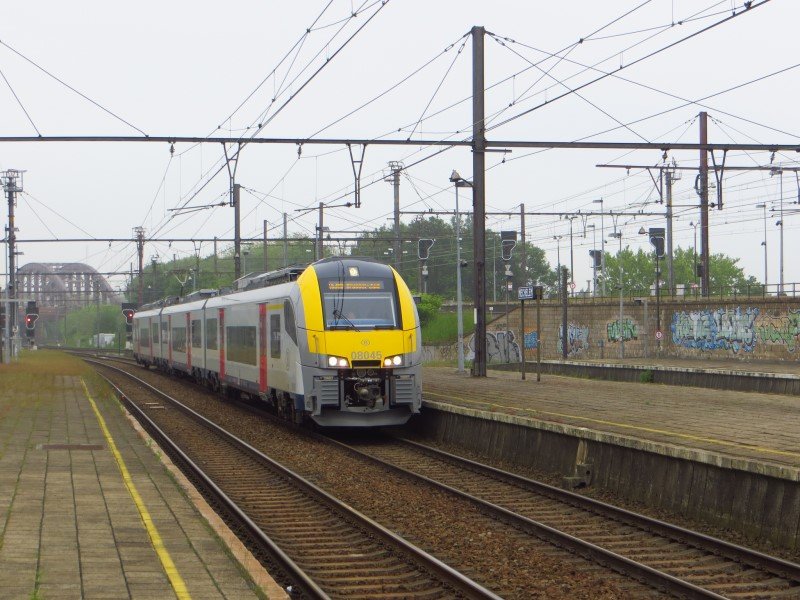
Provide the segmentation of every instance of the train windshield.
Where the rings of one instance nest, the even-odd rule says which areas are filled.
[[[394,329],[400,327],[400,318],[398,314],[394,282],[389,280],[351,281],[328,280],[322,283],[322,297],[326,329]]]

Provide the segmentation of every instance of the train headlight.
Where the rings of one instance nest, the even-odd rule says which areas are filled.
[[[346,368],[350,365],[349,364],[346,358],[330,355],[327,361],[329,367]]]
[[[402,366],[403,362],[403,358],[402,355],[396,355],[394,356],[386,357],[383,361],[383,366],[388,368],[389,367],[393,367]]]

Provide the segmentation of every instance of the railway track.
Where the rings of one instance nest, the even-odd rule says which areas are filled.
[[[355,442],[334,441],[370,460],[468,499],[503,521],[665,591],[686,598],[800,598],[800,565],[792,563],[653,519],[456,456],[407,440],[383,437],[378,439],[362,439]]]
[[[104,361],[84,358],[88,362],[134,381],[137,388],[136,400],[114,387],[145,428],[201,488],[212,494],[215,503],[237,522],[236,528],[258,542],[258,554],[268,554],[308,597],[387,598],[499,598],[486,589],[335,498],[194,411],[135,376]]]
[[[747,598],[800,597],[800,566],[767,556],[580,496],[407,441],[370,436],[341,444],[343,452],[356,452],[383,468],[402,473],[401,479],[425,480],[425,486],[444,489],[480,506],[480,510],[517,530],[525,532],[655,588],[680,597],[701,598]],[[629,595],[638,597],[646,594],[631,588]]]

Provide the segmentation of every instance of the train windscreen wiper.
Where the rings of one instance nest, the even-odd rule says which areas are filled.
[[[334,309],[332,313],[333,316],[336,320],[334,324],[329,326],[330,329],[351,329],[359,331],[359,328],[347,317],[343,314],[341,310]],[[343,320],[346,321],[347,325],[338,325],[339,320]]]

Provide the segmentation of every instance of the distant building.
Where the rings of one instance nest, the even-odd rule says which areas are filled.
[[[113,346],[115,339],[116,335],[113,333],[100,333],[92,336],[92,347],[101,348],[105,348]]]

